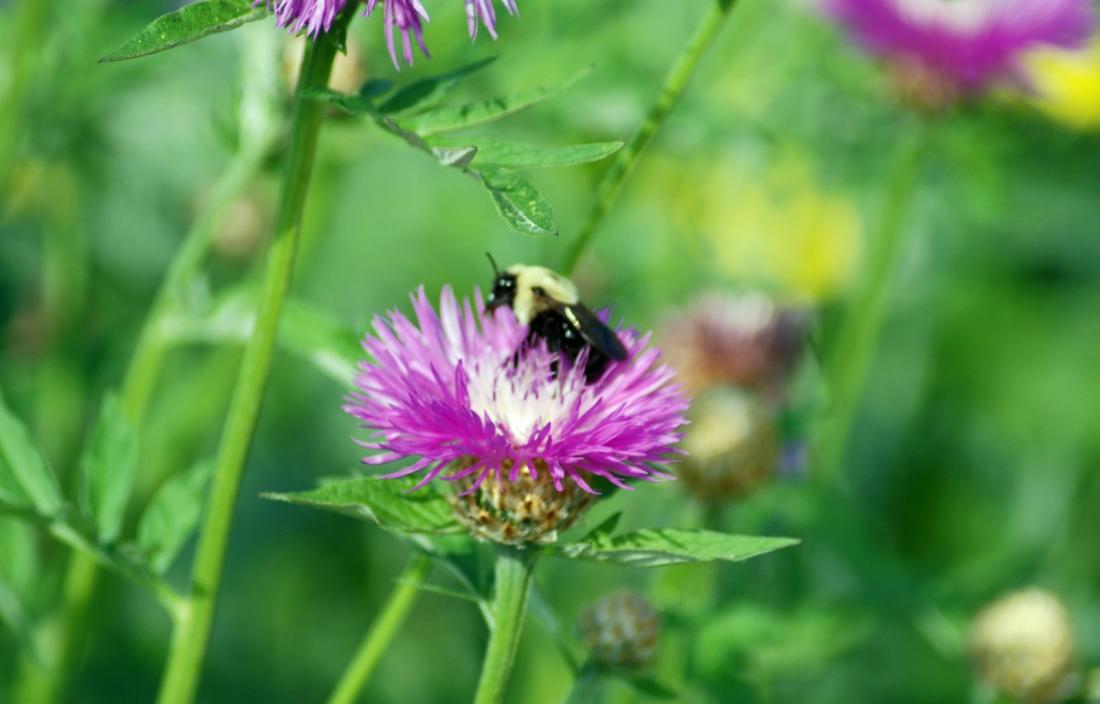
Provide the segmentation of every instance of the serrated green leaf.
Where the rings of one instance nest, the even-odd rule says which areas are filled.
[[[463,129],[502,118],[536,104],[560,92],[585,76],[592,70],[588,67],[565,80],[554,84],[528,89],[509,96],[503,96],[458,106],[444,106],[416,114],[400,121],[403,127],[420,135],[424,136]]]
[[[463,79],[494,62],[497,57],[490,57],[457,68],[446,73],[421,79],[401,88],[388,100],[380,106],[379,111],[384,114],[397,114],[426,109],[434,106],[440,99]]]
[[[489,191],[498,212],[511,227],[522,234],[541,236],[558,234],[558,229],[553,217],[552,208],[539,191],[526,179],[514,173],[492,169],[474,170],[469,171],[476,176]]]
[[[98,542],[105,544],[113,543],[119,536],[132,487],[137,463],[136,445],[133,430],[115,394],[108,394],[103,401],[97,423],[81,461],[83,500],[85,507],[95,522]]]
[[[64,502],[55,478],[49,469],[42,454],[33,442],[21,421],[12,414],[0,395],[0,500],[19,507],[30,506],[43,515],[54,516],[60,509]]]
[[[207,460],[172,478],[161,486],[145,510],[138,525],[137,538],[138,548],[154,572],[163,573],[168,569],[196,528],[200,519],[205,497],[205,488],[213,470],[213,463]]]
[[[754,536],[732,535],[718,532],[669,529],[649,529],[613,537],[601,535],[575,543],[556,547],[552,554],[573,559],[607,562],[642,567],[650,567],[682,563],[716,561],[740,561],[799,543],[797,539]]]
[[[463,144],[476,145],[477,153],[473,161],[474,166],[492,166],[517,169],[528,168],[544,168],[566,166],[596,161],[603,159],[619,150],[623,146],[623,142],[606,142],[559,146],[542,146],[487,138],[477,137],[460,142],[449,139],[438,139],[429,141],[436,147],[456,147]]]
[[[267,13],[263,6],[256,6],[249,0],[200,0],[158,18],[113,52],[101,58],[99,62],[110,62],[138,58],[170,49],[202,38],[210,34],[232,30],[248,22],[264,18]]]
[[[449,503],[431,485],[409,492],[416,482],[415,478],[389,479],[367,477],[319,487],[311,491],[295,493],[265,493],[264,498],[328,510],[372,521],[384,529],[401,533],[436,534],[455,532],[460,529],[453,517]]]

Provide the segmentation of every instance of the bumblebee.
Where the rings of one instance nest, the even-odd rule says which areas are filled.
[[[588,383],[598,379],[610,361],[622,361],[628,358],[627,350],[614,332],[580,301],[576,287],[570,280],[545,267],[516,264],[503,271],[499,270],[494,260],[489,256],[494,272],[494,280],[486,306],[491,310],[504,306],[510,307],[520,323],[528,326],[529,332],[525,344],[533,345],[544,339],[550,352],[561,353],[574,362],[586,347],[589,353],[585,365],[585,376]]]

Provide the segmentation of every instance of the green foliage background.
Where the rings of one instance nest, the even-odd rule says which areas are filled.
[[[983,603],[1011,588],[1038,583],[1061,594],[1072,613],[1082,662],[1100,666],[1100,556],[1095,541],[1100,494],[1100,241],[1097,214],[1100,138],[1067,132],[1019,105],[1000,101],[960,111],[932,126],[902,269],[837,486],[786,478],[724,512],[724,527],[733,532],[797,536],[804,544],[745,564],[633,572],[600,565],[547,561],[538,586],[567,632],[583,604],[623,584],[648,590],[665,610],[668,631],[657,672],[692,702],[963,702],[977,698],[965,654],[966,625]],[[270,19],[141,61],[103,66],[94,62],[168,7],[162,2],[89,0],[46,7],[36,38],[24,109],[4,116],[17,140],[0,189],[0,383],[8,404],[28,422],[66,486],[77,481],[76,463],[103,395],[118,384],[151,297],[205,190],[223,170],[233,146],[241,43],[246,32],[278,32]],[[878,69],[831,29],[796,5],[744,0],[604,226],[577,278],[588,296],[645,328],[707,285],[745,286],[716,267],[692,212],[727,197],[713,180],[717,169],[729,167],[754,182],[791,152],[806,160],[825,189],[853,199],[871,237],[896,150],[920,122],[894,105]],[[258,499],[263,491],[297,491],[358,468],[355,423],[339,409],[346,388],[285,352],[277,360],[238,507],[224,587],[200,702],[309,702],[326,697],[410,552],[391,536],[347,519]],[[359,333],[376,313],[404,304],[414,286],[453,283],[460,292],[487,283],[486,249],[502,262],[558,263],[590,205],[604,162],[531,175],[554,208],[560,238],[525,238],[507,229],[479,185],[360,120],[333,118],[325,127],[294,294]],[[468,43],[461,2],[434,2],[426,37],[434,56],[400,72],[403,81],[498,54],[499,60],[458,89],[472,100],[554,81],[594,63],[592,74],[558,97],[479,133],[545,144],[625,140],[636,130],[665,73],[703,10],[704,2],[521,0],[521,17],[502,19],[500,41]],[[144,429],[137,469],[138,492],[212,454],[240,353],[234,343],[185,345],[171,353]],[[370,684],[364,702],[465,702],[474,690],[485,634],[473,604],[425,593]],[[168,622],[145,594],[113,576],[104,579],[71,697],[75,703],[151,701],[167,647]],[[544,621],[529,619],[509,695],[513,702],[561,702],[572,680]],[[29,604],[42,610],[57,596],[65,548],[12,526],[0,568],[19,572]],[[616,496],[596,510],[588,526],[619,509],[630,528],[697,526],[702,512],[672,483]],[[394,78],[377,17],[352,23],[368,78]],[[214,255],[200,300],[256,273],[257,258]],[[0,63],[8,64],[21,42],[11,2],[0,6]],[[10,630],[0,630],[0,685],[14,678],[18,645]],[[844,295],[821,300],[817,340],[826,349]],[[278,178],[274,164],[248,194],[270,213]],[[712,579],[721,598],[715,605],[702,596]],[[639,696],[617,686],[614,702]]]

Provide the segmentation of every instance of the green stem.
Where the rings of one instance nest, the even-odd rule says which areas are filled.
[[[592,704],[601,700],[605,687],[604,678],[598,667],[591,662],[586,662],[578,672],[573,684],[564,704]]]
[[[420,590],[420,586],[433,565],[427,556],[417,555],[405,569],[372,626],[365,636],[329,699],[327,704],[351,704],[356,701],[369,679],[382,654],[404,621]]]
[[[279,321],[291,282],[300,235],[300,226],[325,108],[319,101],[303,98],[305,92],[326,87],[337,48],[334,33],[343,32],[351,13],[346,9],[331,32],[308,44],[300,73],[290,130],[290,146],[274,237],[270,246],[255,328],[246,347],[217,456],[211,491],[200,530],[198,546],[192,570],[191,591],[177,621],[158,698],[159,704],[188,704],[194,700],[209,639],[236,500],[259,413],[275,347]]]
[[[715,39],[737,0],[711,0],[710,8],[699,24],[684,50],[667,75],[660,93],[639,130],[627,145],[620,150],[598,186],[595,202],[575,241],[563,261],[561,269],[565,274],[571,274],[621,191],[627,178],[636,166],[641,156],[682,96],[701,59]]]
[[[495,580],[491,632],[475,698],[475,704],[498,704],[502,701],[515,658],[525,615],[536,556],[530,552],[501,547],[498,553],[495,569]]]
[[[831,399],[831,416],[825,424],[817,453],[817,462],[822,479],[836,474],[843,459],[860,397],[886,315],[891,289],[904,248],[907,216],[910,208],[922,161],[927,145],[922,133],[911,139],[899,152],[884,203],[876,240],[865,277],[844,317],[830,357],[831,367],[828,374]]]

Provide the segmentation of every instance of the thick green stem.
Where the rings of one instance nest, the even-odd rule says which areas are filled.
[[[737,0],[710,0],[710,7],[681,54],[667,75],[658,98],[651,108],[644,123],[629,143],[620,150],[598,187],[595,202],[574,243],[563,260],[561,271],[571,274],[612,206],[620,194],[626,180],[636,166],[641,156],[682,96],[703,56],[715,39]]]
[[[270,246],[255,328],[246,346],[216,460],[211,492],[200,530],[198,546],[192,570],[191,590],[177,620],[158,700],[162,704],[188,704],[194,700],[211,631],[236,500],[263,397],[275,347],[279,321],[291,282],[300,235],[300,225],[324,112],[323,103],[303,97],[305,92],[326,87],[336,51],[336,42],[330,34],[308,44],[301,70],[290,131],[290,147],[273,242]],[[351,14],[346,10],[332,32],[341,32]]]
[[[403,572],[372,626],[363,639],[329,699],[327,704],[353,704],[362,692],[381,656],[404,621],[419,593],[421,584],[428,574],[432,564],[430,558],[420,555],[413,559]]]
[[[498,553],[495,569],[495,580],[491,632],[482,668],[474,704],[499,704],[503,699],[517,650],[526,610],[536,556],[530,552],[502,547]]]
[[[817,463],[821,478],[829,478],[836,474],[843,459],[866,376],[875,352],[885,318],[892,286],[904,248],[907,218],[919,173],[922,157],[927,146],[922,134],[910,140],[900,151],[888,188],[878,229],[865,277],[844,317],[829,359],[828,376],[831,400],[830,416],[825,422],[817,453]]]

